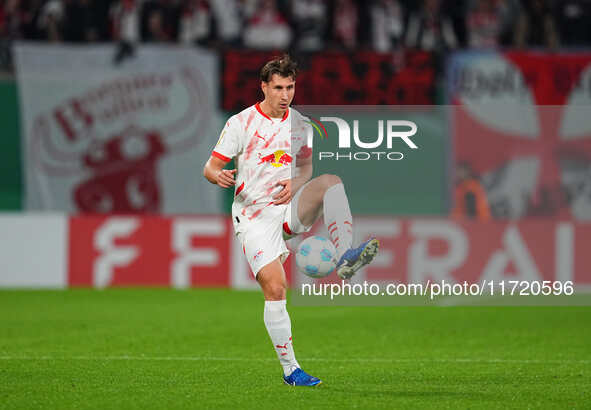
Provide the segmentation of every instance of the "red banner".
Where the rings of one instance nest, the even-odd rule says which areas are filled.
[[[587,177],[591,163],[591,53],[565,54],[549,54],[526,52],[506,53],[460,53],[451,58],[448,71],[450,79],[450,102],[454,104],[453,131],[456,158],[458,163],[458,175],[478,181],[485,190],[493,218],[554,217],[571,217],[581,220],[591,220],[591,180]]]
[[[78,216],[70,219],[69,238],[68,282],[70,286],[171,286],[180,288],[203,286],[230,286],[231,241],[233,241],[233,233],[230,219],[225,217],[177,217],[173,218],[122,216],[101,217]]]
[[[435,90],[435,69],[434,56],[426,52],[409,50],[399,54],[380,54],[369,52],[350,54],[336,52],[296,56],[300,69],[297,80],[296,94],[294,104],[321,105],[363,104],[368,105],[423,105],[434,104]],[[222,89],[222,109],[229,111],[240,111],[263,97],[260,88],[259,71],[266,62],[277,55],[277,53],[231,51],[224,53],[223,62]]]
[[[367,280],[409,283],[424,283],[429,280],[453,282],[512,279],[529,281],[558,280],[591,285],[591,254],[586,249],[591,242],[591,223],[576,223],[557,220],[530,220],[517,223],[483,222],[462,222],[449,219],[402,220],[377,217],[355,217],[355,243],[371,236],[380,239],[380,251],[375,261],[358,274]],[[106,217],[80,216],[69,219],[68,286],[168,286],[180,288],[210,286],[257,287],[240,248],[236,244],[230,218],[225,217],[181,216],[168,218],[156,217],[116,216]],[[319,223],[317,233],[326,236],[325,228]],[[293,251],[300,237],[288,244]],[[285,266],[289,279],[291,268],[289,261]]]
[[[533,220],[514,223],[457,221],[449,219],[401,220],[390,218],[356,218],[355,223],[356,243],[371,236],[380,239],[380,250],[377,259],[366,267],[362,274],[367,281],[382,281],[408,283],[425,283],[429,281],[464,282],[479,282],[483,280],[498,281],[504,279],[534,281],[552,280],[571,281],[577,284],[591,284],[591,255],[586,249],[591,242],[591,224],[556,221]],[[317,233],[325,234],[324,228]]]

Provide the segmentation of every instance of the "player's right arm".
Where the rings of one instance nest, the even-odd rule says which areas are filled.
[[[226,166],[227,162],[219,158],[212,155],[206,163],[204,167],[203,173],[205,177],[210,183],[218,185],[223,188],[228,188],[235,185],[234,175],[235,175],[237,169],[228,170],[223,168]]]
[[[213,151],[211,156],[204,167],[203,173],[205,177],[210,183],[218,185],[223,188],[228,188],[235,185],[235,179],[236,169],[228,170],[224,168],[231,159],[238,155],[241,149],[241,128],[239,120],[234,116],[229,119],[221,133],[220,137]]]

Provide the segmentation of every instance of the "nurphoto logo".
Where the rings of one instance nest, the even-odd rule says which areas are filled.
[[[393,140],[399,137],[410,149],[418,149],[418,147],[411,139],[417,132],[417,125],[413,121],[403,120],[377,120],[377,136],[373,142],[367,142],[368,138],[361,139],[359,135],[359,120],[353,120],[353,142],[356,147],[364,150],[352,150],[351,132],[351,128],[348,122],[342,118],[334,116],[322,116],[319,121],[314,119],[308,122],[313,128],[308,128],[307,143],[308,147],[312,149],[313,141],[313,130],[317,131],[321,138],[329,138],[324,123],[333,123],[338,128],[338,145],[339,151],[321,151],[318,155],[319,160],[361,160],[363,161],[373,159],[379,160],[385,158],[389,160],[401,160],[405,157],[402,152],[392,150],[394,145]],[[342,152],[343,149],[348,149],[348,152]],[[384,139],[386,140],[384,148]]]

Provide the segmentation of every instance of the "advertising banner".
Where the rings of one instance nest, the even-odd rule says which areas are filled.
[[[144,46],[137,48],[132,56],[122,61],[115,59],[116,45],[102,45],[81,47],[66,45],[51,46],[20,43],[14,47],[21,111],[21,128],[26,190],[26,208],[30,210],[54,210],[64,212],[103,213],[217,213],[221,211],[221,193],[201,176],[201,170],[216,139],[218,126],[216,116],[218,71],[217,56],[213,53],[194,48],[179,48]]]
[[[130,215],[107,216],[20,215],[8,214],[0,217],[0,254],[3,264],[0,273],[0,287],[107,287],[150,286],[183,288],[198,287],[228,287],[244,289],[258,289],[239,243],[234,234],[230,218],[223,216],[206,216],[146,217]],[[399,219],[388,217],[355,217],[353,222],[354,244],[372,236],[380,240],[380,249],[374,261],[356,274],[350,283],[369,283],[421,284],[446,282],[450,284],[473,283],[489,286],[511,281],[528,284],[550,282],[570,283],[578,291],[591,286],[591,254],[586,250],[591,238],[591,223],[544,219],[515,222],[499,222],[459,221],[452,219]],[[310,233],[286,241],[292,254],[285,264],[288,281],[295,287],[302,283],[321,283],[340,281],[335,273],[324,279],[312,279],[296,270],[293,257],[302,240],[311,235],[330,236],[323,224],[317,223]]]
[[[169,286],[179,288],[185,288],[195,286],[220,286],[225,287],[230,285],[231,254],[233,237],[228,218],[222,217],[185,217],[169,218],[155,217],[143,218],[132,216],[114,216],[110,217],[71,217],[69,233],[68,282],[69,286],[93,286],[101,288],[108,286]]]

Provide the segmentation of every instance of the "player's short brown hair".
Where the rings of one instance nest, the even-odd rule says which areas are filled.
[[[260,72],[260,80],[264,82],[269,82],[274,74],[277,74],[284,78],[291,77],[295,80],[297,73],[297,64],[288,54],[284,54],[271,60],[264,65]]]

